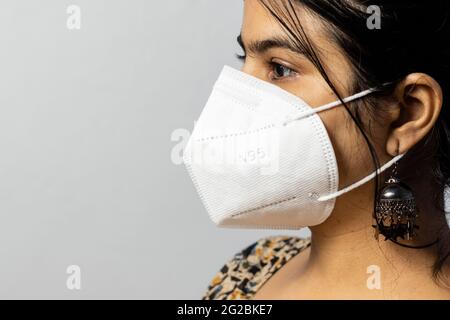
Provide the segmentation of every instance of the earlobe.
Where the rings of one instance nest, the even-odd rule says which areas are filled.
[[[403,152],[399,151],[401,150],[399,141],[394,136],[393,138],[389,138],[387,144],[387,153],[392,157],[394,157],[399,155]]]
[[[391,156],[406,153],[424,138],[425,138],[435,125],[439,117],[442,108],[443,98],[442,90],[439,84],[431,77],[425,74],[419,73],[415,73],[407,76],[397,87],[395,93],[395,97],[398,102],[398,111],[394,120],[391,124],[391,128],[386,145],[387,151]]]

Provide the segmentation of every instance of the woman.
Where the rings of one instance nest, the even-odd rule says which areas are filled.
[[[282,236],[261,239],[237,254],[215,275],[203,299],[450,299],[449,272],[450,232],[446,219],[444,194],[450,178],[450,112],[445,102],[449,88],[449,53],[446,45],[450,39],[447,1],[405,1],[381,0],[372,6],[365,0],[245,0],[242,30],[238,40],[245,53],[242,71],[224,70],[187,146],[186,154],[197,154],[215,147],[220,140],[223,154],[230,155],[229,141],[246,143],[247,148],[238,165],[186,162],[203,201],[214,222],[223,227],[286,229],[311,228],[311,239]],[[276,164],[274,171],[268,174],[242,166],[269,155],[271,161],[257,164],[258,169]]]

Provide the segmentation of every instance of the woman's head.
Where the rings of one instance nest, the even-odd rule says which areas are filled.
[[[266,81],[273,83],[305,100],[310,106],[319,106],[335,100],[344,98],[369,88],[377,88],[378,92],[357,102],[319,114],[328,131],[334,147],[340,170],[340,188],[351,184],[400,153],[407,153],[408,157],[401,161],[400,168],[404,179],[410,179],[412,184],[426,190],[429,184],[430,193],[425,198],[431,204],[442,203],[442,194],[444,186],[450,178],[450,114],[444,102],[449,90],[448,75],[448,64],[449,54],[446,43],[450,39],[447,1],[378,1],[380,28],[372,28],[369,24],[373,11],[367,11],[368,1],[334,0],[244,0],[245,9],[240,41],[246,54],[243,71]],[[442,265],[448,255],[449,231],[448,227],[441,229],[440,254],[436,270]],[[436,207],[437,215],[426,215],[440,226],[445,219],[441,206]],[[360,193],[361,198],[370,190],[378,190],[378,183],[376,179],[373,184],[356,191],[353,195]],[[342,197],[337,204],[346,207],[345,201],[350,197]]]

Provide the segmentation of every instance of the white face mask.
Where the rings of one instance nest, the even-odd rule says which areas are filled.
[[[348,192],[375,178],[376,172],[338,192],[338,168],[334,151],[326,129],[317,113],[342,105],[340,101],[317,108],[313,108],[296,96],[276,86],[232,68],[225,66],[199,119],[184,152],[184,161],[202,201],[214,223],[222,227],[262,229],[298,229],[323,223],[330,215],[334,207],[336,197]],[[343,100],[350,102],[370,94],[374,90],[368,90]],[[404,155],[400,155],[381,167],[379,174],[390,167]]]

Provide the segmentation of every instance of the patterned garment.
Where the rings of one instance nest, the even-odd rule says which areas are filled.
[[[231,260],[227,262],[212,280],[206,292],[202,298],[204,300],[238,300],[251,299],[267,280],[272,276],[291,259],[302,251],[310,246],[310,238],[302,238],[282,236],[261,239],[235,255]]]

